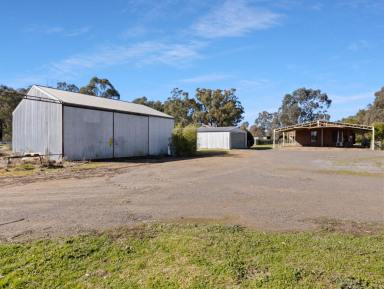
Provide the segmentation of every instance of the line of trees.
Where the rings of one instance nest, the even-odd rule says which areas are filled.
[[[134,103],[143,104],[173,116],[175,119],[176,124],[184,126],[191,124],[204,124],[214,126],[234,126],[240,123],[243,118],[244,109],[237,96],[234,88],[226,90],[217,89],[213,90],[211,89],[197,88],[194,97],[190,97],[188,93],[178,88],[174,88],[171,92],[171,96],[165,101],[163,103],[159,101],[151,101],[144,97],[138,98],[133,100]]]
[[[253,136],[258,137],[270,137],[274,129],[279,127],[312,121],[320,119],[329,120],[330,116],[328,110],[332,102],[326,93],[317,90],[301,88],[294,91],[290,94],[285,95],[277,112],[272,112],[264,111],[260,112],[254,123],[249,129]],[[370,104],[364,109],[359,110],[356,114],[342,119],[341,122],[370,125],[375,125],[376,139],[380,141],[384,141],[384,86],[381,89],[374,94],[375,98],[372,104]],[[248,127],[248,123],[244,124]]]
[[[254,123],[250,128],[251,133],[256,137],[267,137],[271,136],[274,129],[280,127],[321,119],[326,120],[330,120],[330,115],[328,114],[328,110],[332,102],[332,101],[327,94],[318,89],[299,88],[291,93],[285,95],[277,112],[272,112],[264,111],[260,112]]]
[[[188,93],[175,87],[171,92],[171,96],[165,102],[157,101],[152,101],[145,97],[137,98],[132,102],[145,105],[166,113],[174,117],[176,124],[180,125],[184,127],[191,124],[205,124],[213,126],[233,126],[238,125],[243,118],[244,109],[239,100],[236,94],[236,89],[211,89],[197,88],[194,97],[190,97]],[[11,140],[12,132],[12,112],[27,93],[30,87],[19,89],[15,89],[5,86],[0,86],[0,124],[2,128],[3,136],[3,140]],[[88,84],[80,88],[73,84],[62,82],[57,82],[57,88],[66,91],[75,92],[113,99],[120,99],[120,94],[108,79],[102,79],[97,77],[93,77]]]
[[[133,100],[134,103],[146,105],[173,116],[177,125],[183,126],[204,124],[214,126],[237,126],[243,118],[244,109],[236,93],[236,89],[215,89],[197,88],[193,97],[181,89],[173,88],[170,96],[164,102],[150,100],[144,96]],[[300,88],[290,93],[285,95],[277,112],[262,111],[251,126],[246,122],[240,126],[245,130],[249,129],[253,136],[262,137],[272,136],[273,129],[280,127],[321,119],[326,120],[331,119],[328,110],[332,102],[327,94],[318,89]],[[2,129],[4,140],[10,140],[12,132],[12,112],[30,88],[14,89],[0,84],[0,125]],[[80,88],[73,84],[62,82],[57,83],[58,89],[113,99],[120,99],[120,94],[108,79],[93,77],[88,84]],[[345,122],[370,125],[375,122],[384,122],[384,87],[375,93],[375,101],[365,109],[361,109],[354,115],[341,120]]]
[[[2,134],[2,138],[6,141],[11,140],[12,130],[12,113],[13,111],[22,99],[25,94],[27,93],[28,89],[24,89],[24,88],[16,90],[11,88],[4,85],[0,85],[0,123]]]
[[[375,128],[375,140],[380,143],[379,146],[384,150],[384,86],[374,94],[375,98],[372,104],[370,104],[364,109],[360,109],[356,114],[343,119],[341,121],[345,122],[357,124],[373,125]]]
[[[378,91],[374,94],[375,98],[372,104],[370,104],[364,109],[360,109],[356,114],[343,119],[341,120],[344,122],[359,124],[372,125],[373,123],[384,122],[384,87],[383,87]]]

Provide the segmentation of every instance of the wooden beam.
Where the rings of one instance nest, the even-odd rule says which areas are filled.
[[[305,128],[324,127],[347,128],[349,128],[367,131],[371,131],[372,127],[372,126],[344,123],[337,122],[319,121],[314,121],[310,122],[287,126],[282,128],[276,129],[277,132],[281,132],[286,131],[293,130],[301,128]]]
[[[372,129],[372,133],[371,144],[371,149],[374,150],[375,150],[375,129],[373,125]]]

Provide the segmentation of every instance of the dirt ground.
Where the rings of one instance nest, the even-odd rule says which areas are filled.
[[[374,226],[382,226],[384,222],[384,153],[358,149],[287,149],[283,150],[240,150],[189,159],[175,159],[149,160],[109,163],[99,163],[84,170],[63,169],[52,172],[13,177],[0,177],[0,240],[16,240],[73,234],[90,231],[107,229],[146,222],[213,222],[237,224],[270,231],[311,230],[322,226],[346,224],[368,230]]]

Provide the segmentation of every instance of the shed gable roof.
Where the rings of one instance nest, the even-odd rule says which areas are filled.
[[[118,100],[109,99],[101,97],[92,96],[84,94],[74,92],[70,92],[52,88],[36,85],[34,85],[30,91],[35,88],[42,92],[50,98],[60,101],[61,103],[76,106],[94,108],[105,110],[111,110],[119,112],[123,112],[136,114],[154,116],[168,118],[174,118],[171,116],[166,114],[144,105]]]
[[[196,130],[199,132],[244,132],[244,131],[237,127],[231,126],[233,127],[201,127]]]

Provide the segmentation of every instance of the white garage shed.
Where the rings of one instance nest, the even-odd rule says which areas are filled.
[[[202,127],[197,129],[197,149],[240,149],[247,148],[247,133],[239,128],[235,127]]]
[[[72,160],[103,159],[155,155],[167,155],[175,120],[170,116],[146,106],[122,101],[92,96],[40,86],[33,86],[25,97],[13,112],[13,132],[12,145],[14,153],[20,154],[29,153],[37,153],[47,155],[62,156],[67,159]]]

